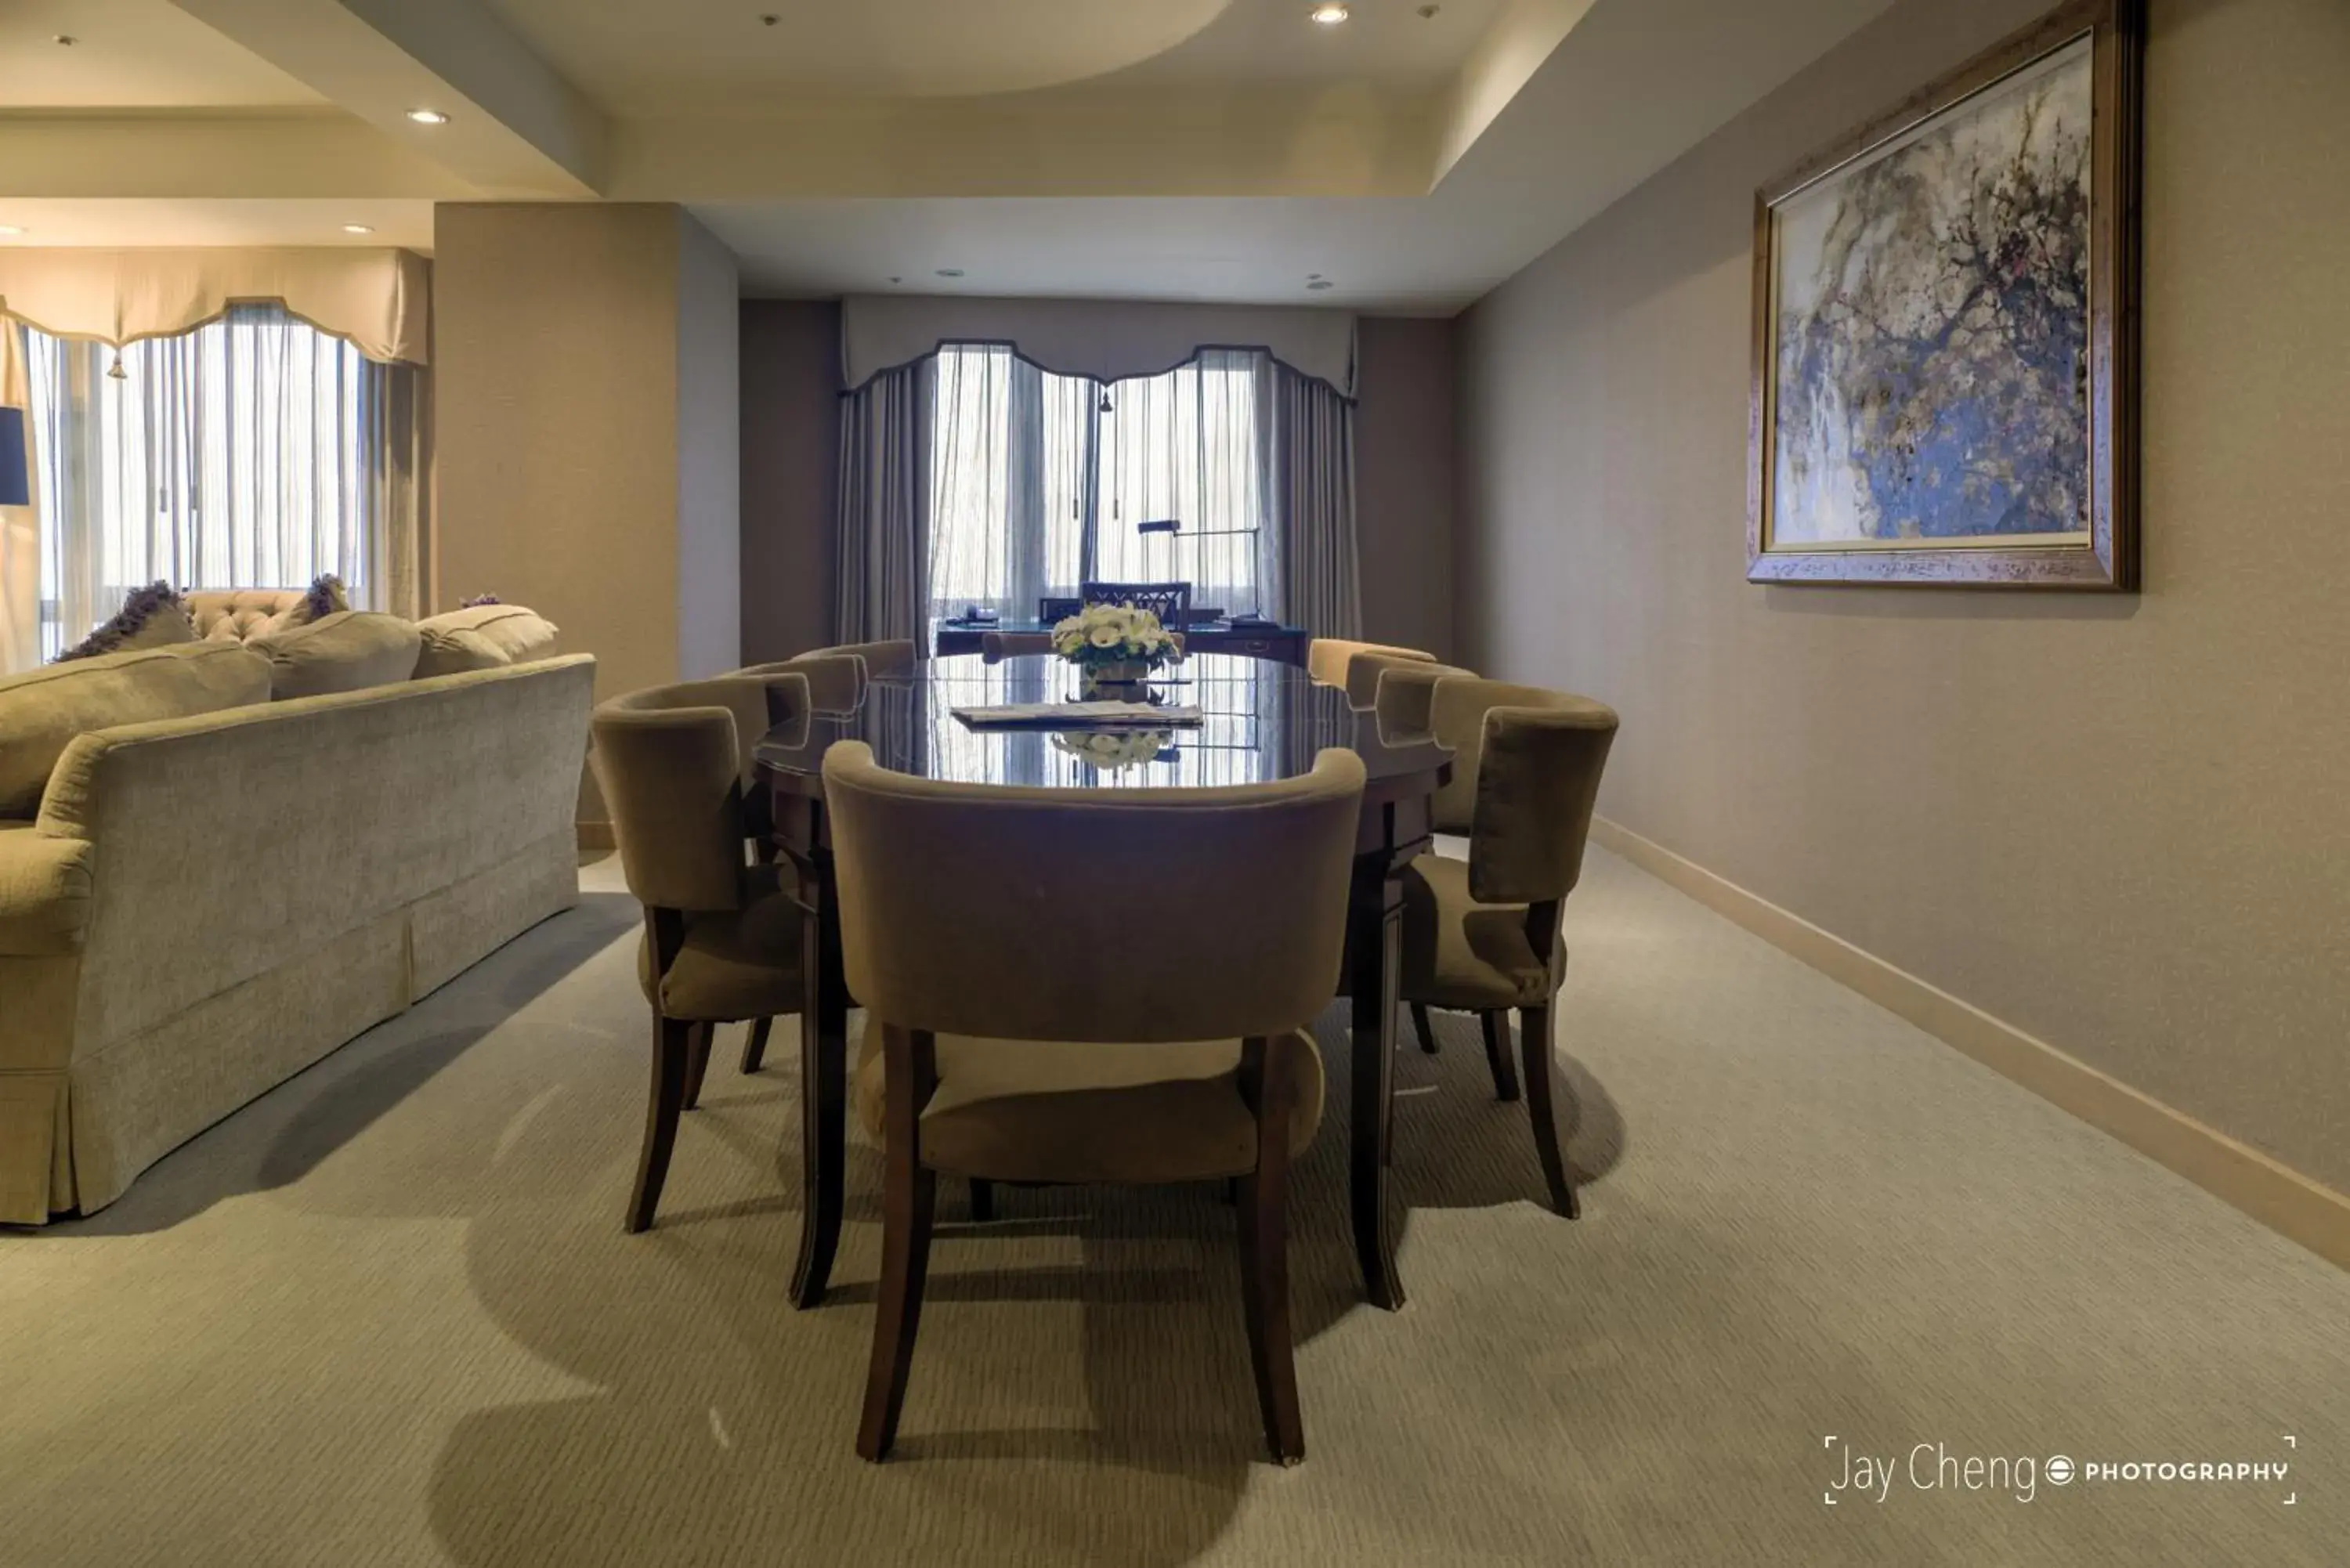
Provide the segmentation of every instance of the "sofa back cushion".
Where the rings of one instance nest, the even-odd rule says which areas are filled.
[[[190,592],[184,596],[200,639],[240,643],[276,628],[275,622],[306,601],[302,589],[240,589]]]
[[[408,680],[416,668],[421,640],[415,626],[399,617],[379,612],[346,610],[287,630],[266,632],[245,646],[269,661],[273,696],[280,700],[353,691]]]
[[[57,759],[77,734],[145,721],[187,717],[267,701],[272,691],[269,663],[235,645],[192,642],[164,648],[138,649],[54,664],[0,680],[0,818],[35,816]]]
[[[419,679],[530,661],[551,655],[558,630],[553,624],[524,606],[486,603],[437,615],[416,624],[423,644],[414,675]]]

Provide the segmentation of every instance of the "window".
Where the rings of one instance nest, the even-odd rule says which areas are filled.
[[[272,306],[242,306],[191,332],[114,348],[24,328],[39,512],[42,657],[51,658],[110,616],[130,589],[160,578],[183,589],[303,587],[322,572],[341,576],[355,606],[381,607],[394,601],[390,556],[396,510],[413,505],[412,470],[397,451],[402,432],[412,435],[412,411],[398,409],[412,371],[369,361],[355,348]]]
[[[973,605],[995,608],[1011,621],[1032,618],[1043,596],[1075,596],[1082,581],[1190,580],[1195,603],[1234,612],[1261,608],[1268,465],[1262,389],[1270,364],[1259,352],[1212,350],[1160,375],[1105,384],[1043,371],[1000,345],[948,346],[936,357],[931,387],[930,617],[933,622]],[[1176,533],[1139,533],[1139,524],[1172,519],[1181,525]]]

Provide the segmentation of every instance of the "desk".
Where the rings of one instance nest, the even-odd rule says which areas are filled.
[[[1187,652],[1213,652],[1276,661],[1303,668],[1312,635],[1301,628],[1270,625],[1236,627],[1226,622],[1191,628],[1183,632]],[[996,625],[978,625],[947,619],[938,624],[934,651],[939,658],[981,653],[983,634],[988,630],[1029,633],[1050,631],[1051,626],[1038,621],[1008,621]]]
[[[1450,752],[1426,736],[1385,737],[1372,713],[1349,708],[1343,691],[1314,683],[1303,669],[1284,662],[1201,651],[1152,685],[1174,701],[1203,709],[1202,727],[1168,731],[1159,746],[1131,748],[1134,762],[1111,768],[1085,759],[1061,732],[968,729],[951,715],[955,706],[1044,701],[1071,694],[1076,672],[1058,659],[1024,656],[990,666],[955,658],[928,661],[908,680],[869,681],[852,711],[808,715],[770,732],[754,749],[758,786],[769,798],[775,845],[799,874],[807,998],[802,1013],[804,1221],[791,1295],[804,1308],[822,1299],[838,1236],[845,1156],[847,995],[842,971],[835,872],[820,772],[825,751],[837,740],[865,741],[884,767],[934,779],[1055,788],[1201,787],[1266,781],[1307,772],[1321,748],[1345,745],[1363,757],[1367,777],[1350,883],[1347,955],[1335,989],[1353,998],[1349,1133],[1353,1235],[1368,1300],[1389,1310],[1402,1304],[1386,1188],[1393,1095],[1402,867],[1430,845],[1430,795],[1450,776]]]

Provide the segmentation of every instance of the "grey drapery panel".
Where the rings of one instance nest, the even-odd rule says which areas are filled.
[[[1275,363],[1271,369],[1272,395],[1262,402],[1268,412],[1275,525],[1267,561],[1278,618],[1286,624],[1303,627],[1316,637],[1360,638],[1361,619],[1355,493],[1354,405],[1327,384]]]
[[[922,643],[928,636],[930,414],[934,362],[929,359],[881,373],[844,398],[839,468],[835,639],[842,643],[908,637]]]

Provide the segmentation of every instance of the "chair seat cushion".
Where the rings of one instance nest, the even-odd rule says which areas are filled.
[[[1403,877],[1400,993],[1406,1002],[1472,1011],[1543,1004],[1551,992],[1554,970],[1538,956],[1525,933],[1526,905],[1481,905],[1470,896],[1466,861],[1424,854],[1407,867]],[[1553,961],[1562,973],[1565,956],[1563,941]]]
[[[989,1179],[1055,1183],[1160,1183],[1244,1174],[1256,1166],[1255,1122],[1236,1085],[1241,1043],[1107,1044],[1002,1040],[943,1034],[935,1038],[939,1086],[922,1117],[921,1159],[935,1168]],[[1300,1080],[1291,1118],[1292,1153],[1303,1153],[1319,1127],[1325,1096],[1323,1065],[1310,1035],[1299,1032],[1294,1057]],[[855,1083],[858,1115],[868,1137],[880,1142],[886,1091],[879,1029],[866,1026],[859,1044]]]
[[[659,1006],[667,1017],[699,1022],[733,1022],[796,1013],[802,1005],[800,909],[787,892],[778,891],[772,867],[750,873],[759,892],[739,911],[688,913],[682,947],[661,982]],[[648,940],[639,939],[638,977],[650,1001],[653,997],[651,952]]]

